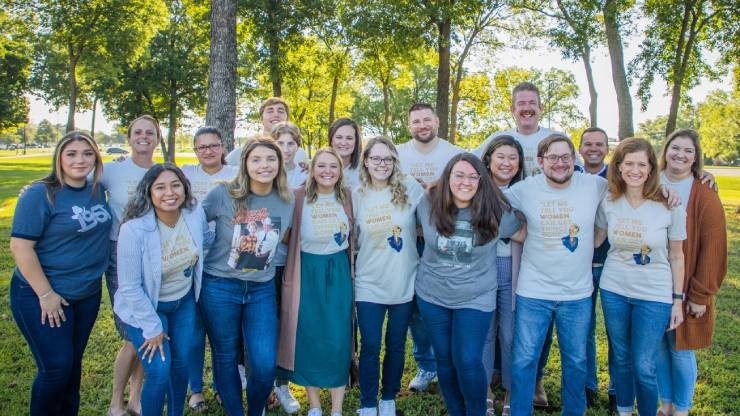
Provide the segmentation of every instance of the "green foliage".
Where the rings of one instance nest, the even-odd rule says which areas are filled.
[[[697,111],[699,120],[699,126],[698,131],[700,135],[704,154],[712,159],[717,164],[734,162],[740,155],[740,92],[737,88],[731,93],[719,90],[712,91],[705,101],[698,105]]]
[[[44,118],[38,125],[34,137],[34,142],[48,145],[52,145],[56,144],[59,139],[64,135],[64,126],[54,125]]]
[[[1,130],[26,122],[27,114],[29,110],[29,102],[24,95],[28,88],[28,82],[31,62],[29,37],[31,37],[27,26],[20,17],[10,13],[4,9],[0,9],[0,87],[0,126]]]

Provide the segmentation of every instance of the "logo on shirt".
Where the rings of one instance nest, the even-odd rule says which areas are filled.
[[[402,229],[399,225],[394,225],[392,231],[392,235],[387,238],[389,246],[397,252],[401,251],[403,247],[403,239],[401,236]]]
[[[344,242],[346,241],[347,237],[347,228],[345,224],[340,222],[339,226],[339,230],[338,232],[333,234],[334,241],[338,244],[337,245],[341,247]]]
[[[633,253],[633,259],[637,265],[646,265],[650,263],[651,259],[649,254],[652,250],[648,245],[644,244],[640,247],[640,253]]]
[[[570,252],[574,252],[578,246],[579,238],[577,237],[579,230],[580,232],[580,227],[576,224],[571,224],[569,228],[568,236],[562,237],[561,240],[563,244]]]
[[[80,224],[80,228],[77,232],[86,232],[94,228],[98,225],[110,220],[111,218],[110,214],[106,211],[103,205],[97,204],[90,208],[90,210],[84,207],[74,206],[72,208],[74,215],[71,216],[72,219],[77,220]]]

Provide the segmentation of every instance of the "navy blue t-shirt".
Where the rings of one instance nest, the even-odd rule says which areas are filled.
[[[99,185],[93,195],[91,183],[81,188],[64,186],[56,192],[53,203],[47,198],[46,185],[39,183],[35,183],[19,197],[14,215],[11,236],[22,239],[36,241],[34,248],[43,270],[53,289],[67,300],[77,300],[92,295],[101,289],[101,276],[107,267],[110,247],[109,234],[112,222],[110,210],[106,201],[104,188]],[[17,266],[14,272],[22,281],[27,282]]]

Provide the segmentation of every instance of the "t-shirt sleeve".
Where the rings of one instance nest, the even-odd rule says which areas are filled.
[[[598,208],[597,213],[595,220],[595,224],[598,228],[606,230],[608,226],[607,218],[606,213],[606,206],[607,202],[606,199],[602,199],[600,203]]]
[[[210,222],[216,218],[219,210],[221,207],[225,191],[224,185],[218,185],[211,190],[207,195],[202,204],[202,207],[206,215],[206,220]]]
[[[593,178],[596,182],[597,190],[599,197],[599,199],[603,201],[603,198],[606,196],[608,188],[608,184],[607,180],[597,175],[586,175],[589,177]]]
[[[424,189],[412,176],[407,176],[406,186],[407,188],[408,201],[411,206],[414,207],[418,205],[424,196]]]
[[[513,210],[509,210],[511,211],[505,212],[501,219],[499,226],[499,238],[510,238],[520,228],[521,224],[520,220],[516,216]]]
[[[678,206],[671,210],[671,223],[668,229],[668,239],[671,241],[681,241],[686,240],[687,236],[686,229],[686,213],[682,206]]]
[[[521,189],[522,182],[519,182],[511,187],[504,189],[503,192],[504,195],[512,207],[516,209],[521,209],[521,201],[519,197],[518,193]]]
[[[39,240],[48,224],[51,217],[51,208],[46,195],[46,187],[42,184],[34,184],[22,194],[19,198],[15,209],[11,233],[12,237],[35,241]]]

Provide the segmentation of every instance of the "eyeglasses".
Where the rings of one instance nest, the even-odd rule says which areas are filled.
[[[198,153],[203,153],[207,151],[207,150],[214,151],[214,152],[218,150],[222,147],[222,143],[213,143],[215,144],[205,145],[201,145],[194,148],[193,150]]]
[[[564,163],[568,163],[572,161],[574,157],[570,154],[556,155],[552,154],[550,155],[546,155],[542,157],[551,163],[557,163],[559,159],[560,160]]]
[[[392,157],[386,157],[373,156],[368,158],[371,162],[374,165],[381,165],[381,163],[385,165],[391,165],[393,164],[395,159]]]
[[[460,172],[454,172],[453,171],[452,176],[456,181],[462,182],[466,181],[466,180],[470,182],[475,183],[479,182],[480,178],[480,175],[476,174],[465,175],[464,173]]]

